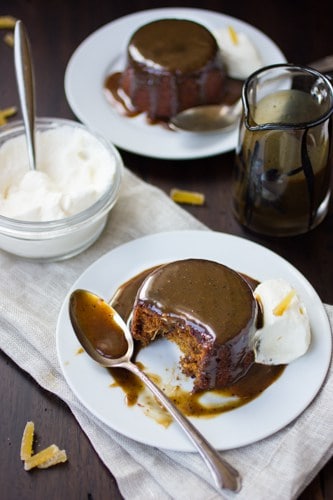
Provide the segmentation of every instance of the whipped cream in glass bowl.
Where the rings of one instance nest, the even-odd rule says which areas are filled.
[[[94,243],[103,231],[110,211],[116,202],[119,193],[123,169],[122,159],[115,147],[103,138],[78,122],[55,118],[36,118],[36,149],[37,167],[35,171],[29,170],[28,159],[23,122],[14,122],[0,128],[0,249],[21,257],[46,261],[66,259],[80,253]]]

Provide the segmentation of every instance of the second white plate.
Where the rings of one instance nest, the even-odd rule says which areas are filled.
[[[148,22],[161,18],[185,18],[199,22],[212,31],[226,27],[230,25],[237,31],[245,33],[257,48],[264,65],[287,62],[284,55],[274,42],[262,32],[247,23],[232,17],[206,10],[186,8],[162,8],[143,11],[131,14],[109,23],[90,35],[74,52],[68,64],[65,75],[65,90],[67,99],[73,111],[82,122],[103,135],[117,146],[131,152],[161,159],[187,159],[205,157],[229,151],[236,147],[238,129],[223,133],[217,132],[206,134],[191,134],[184,132],[172,132],[158,125],[148,125],[143,115],[133,118],[122,116],[107,101],[103,92],[103,83],[108,74],[124,69],[128,41],[136,29]]]
[[[113,380],[109,372],[95,363],[85,354],[77,355],[79,344],[71,325],[68,312],[69,293],[77,288],[87,289],[109,300],[120,285],[143,270],[158,264],[186,258],[204,258],[220,262],[261,281],[270,278],[284,278],[295,287],[308,310],[312,331],[312,340],[310,348],[304,356],[289,364],[281,376],[256,399],[244,406],[209,419],[191,418],[192,422],[217,449],[228,449],[243,446],[262,439],[281,429],[297,417],[315,397],[325,378],[331,357],[332,342],[329,322],[323,305],[315,290],[300,272],[278,255],[259,245],[236,236],[208,231],[178,231],[147,236],[120,246],[105,255],[90,266],[73,285],[64,302],[59,315],[56,334],[58,356],[61,368],[68,383],[83,405],[100,420],[113,429],[126,436],[143,443],[161,448],[183,451],[194,451],[193,446],[175,423],[165,428],[152,419],[146,416],[139,406],[131,407],[126,406],[124,392],[118,387],[109,387]],[[163,368],[173,354],[165,345],[157,343],[147,353],[144,364],[149,373],[156,373],[157,364]]]

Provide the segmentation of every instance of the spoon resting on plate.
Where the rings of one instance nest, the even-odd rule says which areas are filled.
[[[231,129],[237,124],[241,114],[242,108],[241,99],[238,99],[235,104],[230,105],[226,104],[214,105],[205,105],[189,108],[179,113],[170,119],[169,124],[170,128],[176,130],[181,130],[189,132],[201,132],[226,131]]]
[[[169,124],[170,128],[174,130],[181,130],[189,132],[203,132],[228,131],[237,124],[242,112],[242,102],[240,98],[232,105],[225,104],[209,105],[205,105],[189,108],[182,111],[170,119]],[[325,74],[331,80],[333,80],[333,56],[331,55],[310,63],[309,66]]]
[[[30,47],[27,33],[22,21],[18,20],[15,25],[14,34],[14,59],[17,84],[26,136],[29,162],[30,170],[36,170],[35,139],[35,109],[34,86],[34,77]]]
[[[105,367],[120,367],[128,370],[138,376],[171,415],[190,439],[205,462],[213,477],[216,486],[220,489],[227,489],[238,492],[241,487],[241,480],[238,472],[228,463],[219,454],[193,425],[178,409],[171,401],[131,359],[134,347],[133,337],[126,324],[117,312],[104,300],[91,292],[78,289],[71,294],[69,300],[69,315],[75,333],[79,341],[87,353],[95,361]]]

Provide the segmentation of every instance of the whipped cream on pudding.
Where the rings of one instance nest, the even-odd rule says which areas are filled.
[[[252,73],[261,67],[263,64],[256,48],[244,32],[237,32],[231,27],[229,27],[214,31],[214,35],[216,39],[224,61],[227,68],[227,74],[232,78],[243,80],[247,78]]]
[[[87,131],[64,125],[50,130],[36,132],[36,145],[37,171],[29,170],[28,158],[24,134],[7,141],[0,147],[0,215],[10,218],[25,221],[46,221],[57,220],[71,216],[84,210],[96,202],[111,184],[115,174],[116,164],[115,158],[110,154],[106,147]]]
[[[262,308],[263,318],[263,323],[261,328],[257,330],[253,337],[253,346],[255,357],[257,363],[276,365],[289,363],[306,353],[309,347],[311,339],[310,322],[305,306],[300,299],[295,291],[289,283],[282,279],[271,279],[263,282],[256,287],[254,291],[254,295]]]

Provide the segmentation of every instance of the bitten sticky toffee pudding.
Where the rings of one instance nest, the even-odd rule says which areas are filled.
[[[256,327],[257,305],[250,287],[240,274],[219,263],[200,259],[189,259],[174,262],[161,266],[148,275],[139,289],[134,303],[131,330],[134,338],[145,346],[161,335],[176,343],[182,352],[181,365],[183,372],[194,379],[194,391],[223,387],[229,385],[245,374],[254,361],[253,352],[250,346],[250,339]]]
[[[132,326],[132,333],[135,339],[136,353],[156,339],[163,337],[177,344],[181,350],[180,367],[185,374],[194,379],[193,393],[174,387],[170,396],[186,415],[209,417],[243,405],[255,398],[279,377],[284,369],[284,365],[272,366],[255,364],[253,353],[249,346],[249,338],[260,322],[257,318],[255,301],[252,292],[258,283],[250,277],[240,274],[216,262],[199,259],[188,259],[146,269],[119,287],[111,300],[112,305],[127,322],[133,311]],[[111,369],[116,385],[120,385],[126,393],[126,398],[129,404],[136,404],[141,390],[132,375],[121,369]],[[206,390],[213,390],[223,397],[232,398],[232,401],[223,401],[213,406],[206,407],[199,399]]]

